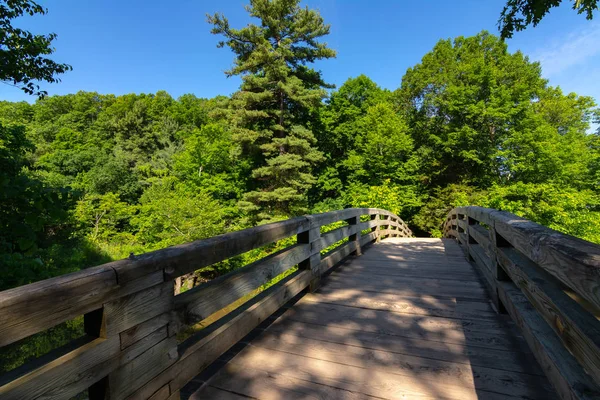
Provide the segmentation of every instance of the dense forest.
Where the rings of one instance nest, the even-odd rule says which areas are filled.
[[[231,96],[205,99],[189,94],[174,100],[167,92],[118,96],[84,92],[69,95],[45,97],[34,104],[0,102],[1,199],[0,272],[4,289],[106,261],[203,238],[290,216],[354,206],[381,207],[399,214],[418,234],[440,235],[440,223],[451,206],[473,204],[508,210],[566,233],[600,243],[600,138],[590,130],[590,123],[600,115],[593,100],[549,86],[538,65],[519,52],[509,53],[506,45],[494,35],[484,32],[476,36],[439,41],[420,63],[407,70],[395,92],[382,89],[365,75],[350,79],[328,94],[321,88],[311,88],[312,99],[301,98],[303,108],[289,109],[290,121],[283,122],[294,135],[278,136],[258,124],[249,130],[247,105],[257,93],[243,86],[257,85],[245,77],[242,89]],[[255,110],[269,120],[276,112]],[[282,145],[290,151],[279,152]]]
[[[511,53],[501,38],[484,31],[475,36],[441,40],[416,65],[397,78],[401,85],[393,91],[381,88],[366,75],[350,78],[337,89],[312,64],[337,55],[321,40],[330,30],[317,11],[299,7],[299,0],[252,0],[247,11],[261,23],[234,30],[222,14],[207,17],[213,31],[234,54],[234,63],[225,74],[241,76],[242,84],[234,94],[208,99],[188,94],[175,99],[167,93],[115,95],[83,92],[61,96],[46,96],[33,81],[56,82],[55,74],[70,71],[70,66],[45,60],[54,36],[35,36],[11,27],[10,20],[46,11],[31,0],[11,1],[12,9],[0,6],[0,23],[10,35],[0,36],[0,47],[11,61],[3,65],[0,80],[20,84],[25,92],[41,96],[33,103],[0,101],[0,291],[121,258],[290,217],[350,207],[380,207],[400,215],[418,235],[440,236],[441,224],[450,208],[460,205],[477,205],[507,210],[560,231],[600,243],[600,129],[593,131],[600,120],[600,111],[592,98],[562,91],[543,78],[540,65],[520,52]],[[10,369],[32,355],[42,354],[81,330],[81,320],[73,320],[33,340],[15,344],[0,364],[0,370]],[[243,265],[274,248],[244,254],[184,278],[190,286]],[[542,17],[534,15],[516,24],[512,19],[524,4],[510,0],[502,18],[502,36],[507,37]],[[543,16],[549,9],[533,9]]]

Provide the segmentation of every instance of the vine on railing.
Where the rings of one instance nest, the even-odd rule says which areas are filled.
[[[444,236],[454,238],[462,245],[469,259],[473,261],[481,275],[499,312],[507,312],[519,328],[540,364],[561,397],[567,399],[600,398],[600,322],[597,317],[600,309],[600,246],[553,230],[506,212],[478,207],[457,207],[450,212],[443,226]]]
[[[84,315],[85,336],[7,373],[0,378],[0,395],[1,399],[70,398],[88,389],[90,399],[176,399],[184,385],[258,325],[304,289],[316,290],[323,274],[351,254],[360,255],[362,246],[388,236],[411,237],[411,232],[399,217],[385,210],[361,208],[305,216],[230,233],[141,255],[5,291],[0,293],[0,348],[75,318]],[[292,236],[297,236],[297,243],[244,267],[175,296],[174,280],[182,275]],[[211,321],[208,326],[178,344],[177,333],[201,321]],[[298,270],[258,294],[258,289],[296,266]],[[323,234],[320,227],[344,220],[346,224]],[[246,298],[250,299],[222,317],[222,310]],[[337,246],[323,255],[320,250]]]

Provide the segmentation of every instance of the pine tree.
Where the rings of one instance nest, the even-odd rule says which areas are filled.
[[[330,28],[317,11],[299,7],[299,0],[251,0],[246,9],[251,16],[260,20],[260,25],[250,24],[240,30],[231,28],[227,19],[221,14],[209,15],[208,20],[213,26],[212,33],[222,35],[226,38],[217,47],[229,46],[236,56],[233,67],[226,72],[227,76],[239,75],[242,79],[241,89],[232,96],[227,112],[233,124],[233,138],[240,144],[243,157],[250,161],[252,179],[249,190],[239,205],[256,218],[254,222],[305,212],[306,192],[315,182],[311,168],[324,157],[315,147],[316,140],[310,127],[311,112],[318,107],[326,96],[326,88],[334,87],[324,82],[320,73],[307,65],[317,60],[335,57],[335,52],[317,39],[328,34]]]

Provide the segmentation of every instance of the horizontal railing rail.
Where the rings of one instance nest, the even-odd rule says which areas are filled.
[[[600,307],[600,246],[550,229],[507,212],[471,206],[454,208],[448,215],[443,225],[444,236],[454,238],[463,246],[468,257],[476,266],[489,290],[492,299],[499,312],[507,312],[521,331],[529,346],[562,399],[600,399],[600,322],[598,318]]]
[[[87,390],[91,399],[177,399],[183,386],[263,321],[303,290],[316,290],[323,274],[351,254],[361,255],[361,247],[387,236],[409,237],[412,232],[399,217],[385,210],[364,208],[354,208],[295,218],[226,234],[137,256],[0,292],[0,347],[4,347],[83,315],[85,336],[4,374],[0,379],[0,397],[4,400],[43,399],[68,399]],[[244,253],[295,236],[297,242],[253,263],[176,295],[173,280],[184,275]],[[179,343],[177,337],[202,321],[203,329],[194,331]],[[262,286],[282,277],[280,281],[260,292]],[[346,223],[322,233],[326,225]],[[324,250],[335,245],[333,249],[323,254]],[[297,270],[290,274],[290,269],[297,266]]]

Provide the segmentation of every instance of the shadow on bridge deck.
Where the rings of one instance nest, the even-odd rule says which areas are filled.
[[[255,330],[183,390],[181,398],[204,399],[297,399],[314,398],[323,399],[408,398],[431,399],[490,399],[511,398],[546,399],[555,398],[551,386],[510,320],[494,311],[482,284],[458,245],[453,240],[396,238],[385,240],[366,249],[363,256],[349,259],[323,281],[323,285],[316,293],[300,295]]]

